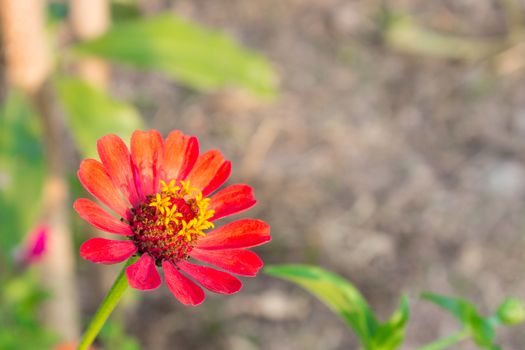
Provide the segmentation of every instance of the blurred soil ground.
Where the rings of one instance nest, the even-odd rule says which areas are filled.
[[[114,74],[113,88],[119,96],[133,100],[152,126],[165,133],[174,128],[199,136],[202,149],[219,148],[233,161],[234,170],[230,183],[245,182],[254,186],[259,205],[244,215],[264,219],[272,225],[273,243],[257,249],[267,264],[314,263],[338,273],[355,282],[381,317],[387,317],[397,304],[401,292],[410,295],[412,313],[405,349],[412,349],[435,338],[449,334],[459,327],[453,319],[437,308],[417,299],[424,290],[470,298],[488,313],[506,296],[525,297],[525,75],[495,76],[486,62],[469,63],[403,54],[385,46],[379,34],[376,2],[363,0],[261,0],[144,1],[144,10],[150,14],[169,8],[210,27],[220,29],[268,57],[280,73],[282,94],[274,104],[260,104],[234,91],[202,96],[164,80],[161,76],[119,68]],[[211,295],[201,308],[182,308],[164,288],[154,293],[145,293],[137,308],[129,311],[127,326],[129,333],[138,335],[144,349],[241,350],[340,350],[357,348],[355,339],[342,322],[318,301],[297,287],[262,275],[254,279],[246,279],[242,292],[232,297]],[[472,37],[498,37],[506,33],[505,17],[499,1],[430,1],[402,0],[389,3],[393,8],[410,12],[424,27]],[[525,349],[524,327],[500,331],[499,343],[506,349]],[[456,349],[474,349],[470,344],[463,344]],[[96,308],[96,300],[85,308]]]

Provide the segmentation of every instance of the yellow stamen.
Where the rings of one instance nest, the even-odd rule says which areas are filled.
[[[181,236],[189,243],[197,237],[207,235],[204,231],[214,227],[214,224],[209,221],[215,214],[214,210],[208,209],[210,202],[210,198],[203,198],[202,192],[196,188],[190,186],[190,182],[182,180],[177,184],[175,180],[170,180],[168,184],[165,180],[160,180],[161,189],[161,193],[157,193],[149,205],[156,208],[158,216],[157,224],[162,225],[169,231]],[[179,208],[172,202],[182,199],[194,208],[195,217],[188,221],[184,220],[184,215],[176,210]],[[177,227],[178,231],[173,232]]]
[[[165,212],[170,209],[169,208],[171,205],[171,198],[168,196],[163,197],[159,194],[157,192],[156,196],[155,201],[151,202],[148,206],[156,207],[158,211],[160,211],[161,214],[165,214]]]

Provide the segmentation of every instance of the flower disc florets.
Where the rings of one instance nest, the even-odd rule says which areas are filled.
[[[160,266],[163,260],[167,260],[176,262],[187,258],[198,238],[206,235],[204,231],[213,228],[213,224],[208,220],[214,216],[214,210],[209,210],[209,199],[202,196],[202,192],[197,189],[190,187],[189,181],[178,181],[173,180],[168,183],[161,181],[161,192],[154,195],[147,196],[146,201],[133,208],[130,223],[133,233],[133,240],[137,246],[140,254],[148,253],[155,259],[155,263]]]

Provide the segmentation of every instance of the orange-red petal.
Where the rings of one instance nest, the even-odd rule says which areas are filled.
[[[210,221],[218,220],[223,217],[238,213],[248,209],[255,205],[256,201],[254,197],[253,190],[250,186],[243,184],[234,184],[223,189],[211,197],[209,209],[215,210],[215,214]]]
[[[260,220],[252,219],[243,219],[225,225],[213,231],[204,237],[198,238],[197,247],[201,249],[212,250],[219,250],[230,249],[247,248],[257,246],[265,243],[271,240],[270,231],[270,226],[266,223]]]
[[[151,290],[155,289],[159,287],[161,283],[161,279],[156,267],[154,259],[148,254],[143,254],[137,261],[126,268],[126,274],[129,283],[131,287],[136,289],[143,290]]]
[[[221,271],[205,266],[196,265],[185,261],[177,262],[178,267],[187,274],[207,289],[213,292],[223,294],[232,294],[238,292],[242,286],[242,282],[235,277],[225,272]]]
[[[172,293],[182,304],[196,306],[203,302],[205,295],[202,289],[187,277],[181,274],[175,266],[170,261],[163,261],[162,264],[166,284]]]
[[[214,191],[224,183],[228,178],[231,172],[231,162],[227,161],[219,151],[215,150],[211,150],[199,156],[195,165],[187,177],[190,182],[191,186],[196,188],[202,191],[203,196],[206,196]]]
[[[86,190],[121,217],[127,218],[128,209],[128,205],[122,198],[115,187],[109,175],[103,165],[99,162],[93,159],[86,159],[81,162],[79,170],[77,174],[80,181]]]
[[[114,184],[130,202],[134,206],[138,204],[142,198],[137,191],[137,183],[135,180],[134,171],[131,156],[125,143],[117,136],[112,133],[101,138],[97,142],[97,147],[100,158],[103,164],[111,178]]]
[[[225,270],[239,275],[248,276],[255,276],[263,264],[262,260],[253,252],[246,250],[239,249],[217,250],[206,250],[195,248],[190,253],[191,257],[218,267]]]
[[[177,130],[170,133],[166,139],[165,144],[163,169],[164,167],[164,179],[168,182],[173,179],[184,179],[195,164],[199,154],[198,140],[194,137],[188,136]]]
[[[107,232],[128,236],[133,235],[133,233],[129,225],[112,216],[103,209],[97,204],[90,200],[83,198],[76,200],[73,206],[75,210],[79,215],[82,218],[97,228]]]
[[[140,179],[140,187],[142,190],[142,195],[146,196],[155,193],[159,187],[160,173],[162,168],[164,147],[162,137],[158,131],[154,130],[146,131],[136,131],[132,134],[131,141],[131,153],[133,162],[137,168]]]
[[[92,238],[83,243],[80,248],[80,253],[81,257],[92,262],[97,263],[112,264],[124,261],[131,256],[137,251],[137,248],[133,242],[128,240],[123,241],[104,239],[106,238]]]

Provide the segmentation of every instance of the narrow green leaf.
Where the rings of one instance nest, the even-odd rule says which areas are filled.
[[[0,252],[7,256],[34,224],[40,207],[45,169],[38,118],[22,93],[12,90],[8,95],[5,103],[0,110],[0,244]]]
[[[272,276],[288,280],[293,282],[304,288],[322,301],[332,310],[341,316],[354,331],[359,338],[366,349],[373,349],[372,344],[372,338],[375,331],[378,326],[378,323],[368,304],[361,294],[351,283],[340,277],[334,274],[315,266],[299,265],[281,265],[279,266],[270,266],[265,268],[265,272]]]
[[[449,297],[444,296],[427,292],[422,294],[422,298],[426,300],[430,301],[444,309],[448,311],[464,324],[470,319],[471,315],[477,315],[476,309],[474,305],[467,301],[459,298]]]
[[[156,17],[116,23],[108,32],[98,39],[78,44],[73,50],[78,54],[95,55],[121,63],[132,65],[138,68],[157,70],[196,89],[206,91],[231,86],[245,88],[261,97],[272,98],[276,93],[276,74],[266,60],[261,56],[241,47],[227,36],[204,28],[173,15],[161,15]]]
[[[64,108],[76,143],[81,152],[86,156],[91,157],[96,155],[96,140],[105,134],[112,133],[119,135],[124,139],[128,139],[134,130],[142,128],[143,124],[139,115],[131,105],[116,100],[102,91],[79,79],[62,77],[56,80],[56,85],[58,89],[59,96]]]

